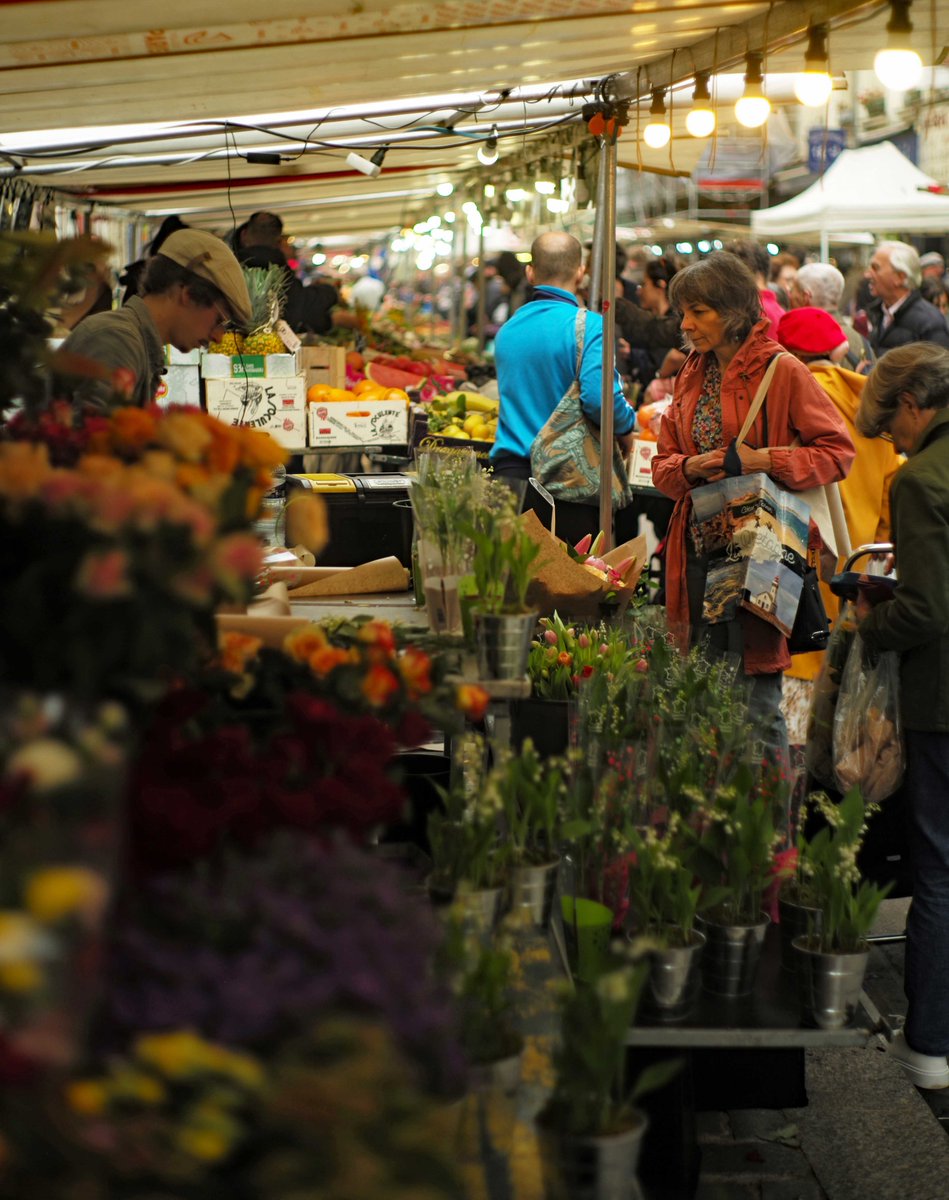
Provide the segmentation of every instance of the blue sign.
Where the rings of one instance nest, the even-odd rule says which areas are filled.
[[[842,129],[832,129],[820,127],[808,130],[808,170],[813,174],[820,174],[832,164],[842,150],[846,148],[846,132]]]

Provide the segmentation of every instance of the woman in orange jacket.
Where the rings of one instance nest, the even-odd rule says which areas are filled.
[[[764,374],[775,355],[781,355],[768,390],[767,398],[739,452],[742,474],[764,472],[785,489],[800,491],[844,478],[854,458],[854,447],[841,416],[807,369],[767,336],[757,287],[751,272],[732,253],[717,252],[679,272],[670,284],[670,301],[682,316],[682,332],[690,355],[677,376],[673,403],[662,422],[652,473],[656,488],[677,501],[668,532],[666,572],[668,618],[673,629],[691,627],[691,642],[705,642],[711,654],[739,654],[753,710],[767,728],[766,743],[775,758],[787,762],[787,737],[780,706],[783,671],[791,664],[786,640],[776,628],[745,610],[724,624],[704,625],[700,622],[708,562],[691,537],[691,489],[725,477],[726,450],[739,431]]]

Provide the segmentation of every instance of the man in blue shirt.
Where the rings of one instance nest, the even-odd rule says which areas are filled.
[[[582,247],[574,237],[562,231],[550,231],[536,238],[531,249],[532,260],[526,274],[534,289],[534,297],[501,326],[494,345],[500,398],[499,423],[491,460],[495,475],[514,480],[530,479],[530,452],[533,441],[574,380],[577,360],[576,327],[578,307],[577,290],[584,273]],[[583,352],[579,374],[581,407],[597,425],[600,421],[602,366],[602,316],[591,312],[586,314]],[[573,543],[587,532],[597,532],[599,522],[598,505],[557,502],[557,533]],[[614,430],[623,452],[629,451],[636,422],[635,414],[623,395],[618,374],[614,371]],[[531,488],[526,501],[549,526],[549,510]]]

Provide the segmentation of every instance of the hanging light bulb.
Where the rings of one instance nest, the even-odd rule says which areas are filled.
[[[764,124],[770,115],[771,107],[763,92],[763,79],[761,69],[763,58],[761,54],[749,53],[746,58],[745,87],[742,97],[736,102],[735,113],[739,123],[748,128],[757,128]]]
[[[643,131],[643,139],[648,147],[655,149],[660,149],[669,143],[671,136],[671,129],[666,116],[666,110],[664,102],[664,88],[655,86],[652,90],[652,102],[650,108],[650,119]]]
[[[795,95],[802,104],[809,107],[825,106],[833,85],[829,71],[828,56],[826,43],[827,29],[826,25],[810,25],[808,32],[808,44],[806,49],[804,70],[796,76],[794,84]]]
[[[922,77],[923,65],[920,56],[910,45],[910,37],[914,29],[909,17],[910,0],[890,0],[891,15],[886,27],[888,36],[887,45],[876,54],[874,61],[874,70],[882,85],[893,90],[907,90],[916,86]]]
[[[551,170],[546,160],[542,160],[538,168],[538,172],[534,182],[534,188],[537,193],[542,195],[549,196],[553,195],[556,190],[557,185],[555,181]]]
[[[477,153],[477,157],[480,163],[486,166],[493,165],[499,157],[497,125],[493,125],[491,134],[478,149]]]
[[[705,71],[697,72],[695,78],[695,87],[692,98],[693,104],[685,119],[686,128],[690,135],[697,138],[706,138],[714,131],[716,123],[716,116],[711,104],[709,85],[710,72]]]

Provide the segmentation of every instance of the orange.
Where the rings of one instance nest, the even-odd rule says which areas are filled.
[[[383,398],[389,401],[401,400],[407,404],[409,401],[409,397],[406,391],[400,388],[390,388],[386,390]]]
[[[367,391],[374,391],[379,390],[379,385],[370,379],[366,378],[357,382],[352,388],[354,395],[361,395]]]
[[[332,402],[350,402],[356,398],[353,391],[342,388],[329,388],[328,392],[325,396],[325,400]]]
[[[354,371],[362,371],[364,366],[364,359],[362,354],[355,350],[347,352],[345,360],[347,365]]]
[[[329,384],[315,384],[308,389],[306,395],[306,399],[308,403],[316,403],[327,399],[329,393],[334,390]]]

